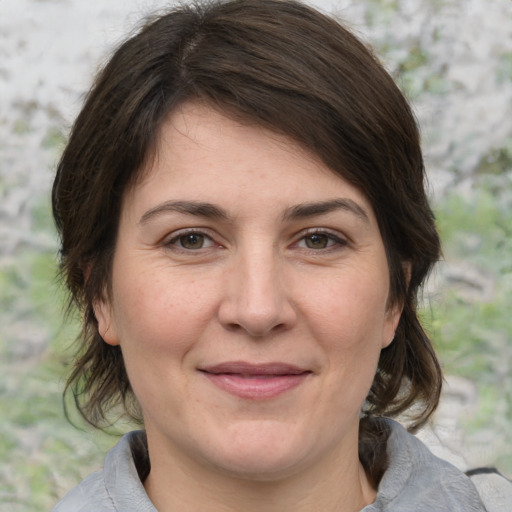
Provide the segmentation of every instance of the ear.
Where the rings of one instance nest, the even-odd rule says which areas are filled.
[[[93,310],[98,323],[98,332],[106,343],[114,346],[119,345],[119,338],[118,336],[114,318],[113,308],[109,300],[102,298],[93,302]]]
[[[401,303],[395,305],[388,309],[386,316],[385,323],[385,327],[383,331],[382,343],[381,348],[383,349],[389,346],[393,341],[395,337],[395,333],[397,329],[399,323],[403,308]]]
[[[403,310],[404,305],[402,301],[399,302],[388,308],[386,315],[386,325],[384,331],[382,342],[382,348],[385,348],[391,344],[394,340],[396,331],[398,327]],[[405,277],[406,285],[405,289],[407,290],[409,286],[411,274],[411,262],[403,262],[402,265],[404,277]]]

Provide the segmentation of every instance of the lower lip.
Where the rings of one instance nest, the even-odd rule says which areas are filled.
[[[288,375],[280,375],[276,376],[270,375],[266,375],[244,376],[236,374],[214,374],[205,372],[204,375],[217,387],[231,394],[244,399],[261,400],[274,398],[287,392],[298,386],[311,374],[307,373]]]

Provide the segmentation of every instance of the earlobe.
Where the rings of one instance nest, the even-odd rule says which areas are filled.
[[[392,323],[391,325],[391,329],[387,329],[385,334],[382,338],[382,348],[390,347],[388,346],[392,344],[395,339],[396,333],[396,329],[398,325],[398,321],[400,320],[400,316],[399,316],[397,321]]]
[[[383,337],[382,344],[382,348],[388,347],[395,340],[396,332],[404,309],[404,305],[400,300],[400,303],[390,307],[388,312],[387,323],[388,327]],[[410,281],[412,268],[410,262],[406,261],[402,263],[403,273],[406,284],[406,289],[408,289]]]
[[[98,331],[100,335],[107,344],[115,346],[115,345],[119,345],[119,341],[113,318],[112,306],[109,302],[103,299],[99,299],[93,302],[93,310],[98,323]]]
[[[389,309],[387,314],[386,323],[386,328],[384,329],[384,333],[382,341],[382,348],[388,347],[395,339],[396,333],[403,311],[403,304],[396,304]]]

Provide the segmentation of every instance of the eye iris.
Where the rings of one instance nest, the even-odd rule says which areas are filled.
[[[311,234],[313,235],[309,235],[306,239],[306,246],[309,248],[315,249],[319,249],[326,248],[328,244],[329,240],[327,236],[326,235],[318,234]]]
[[[199,249],[203,247],[204,241],[204,236],[200,234],[192,233],[180,237],[180,244],[183,248],[188,249]]]

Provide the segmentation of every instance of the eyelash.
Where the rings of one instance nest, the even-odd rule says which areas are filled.
[[[306,251],[323,252],[335,250],[346,246],[349,244],[348,240],[326,229],[312,228],[300,233],[300,238],[292,245]],[[173,234],[172,238],[165,241],[163,245],[174,250],[185,252],[187,253],[198,252],[203,249],[207,249],[212,246],[222,247],[221,244],[216,243],[213,237],[203,230],[195,228],[193,229],[183,230]],[[179,241],[188,236],[196,236],[208,241],[207,247],[202,246],[195,249],[183,247]],[[300,242],[308,243],[305,241],[312,236],[318,236],[327,241],[327,246],[318,248],[307,247],[299,247]]]
[[[318,249],[314,249],[309,247],[303,247],[304,250],[319,251],[326,251],[339,249],[348,246],[349,242],[346,238],[342,237],[338,234],[326,229],[315,228],[311,228],[302,233],[295,245],[297,245],[301,242],[306,241],[308,237],[316,236],[325,237],[329,245]]]
[[[164,246],[169,248],[171,247],[175,250],[186,252],[196,252],[209,247],[200,247],[196,249],[192,249],[184,247],[179,245],[181,239],[183,239],[188,236],[194,236],[203,237],[204,239],[209,241],[209,246],[215,245],[220,246],[220,244],[216,244],[212,236],[208,234],[203,230],[195,228],[196,229],[191,229],[183,230],[173,234],[173,236],[169,239],[164,241]]]

